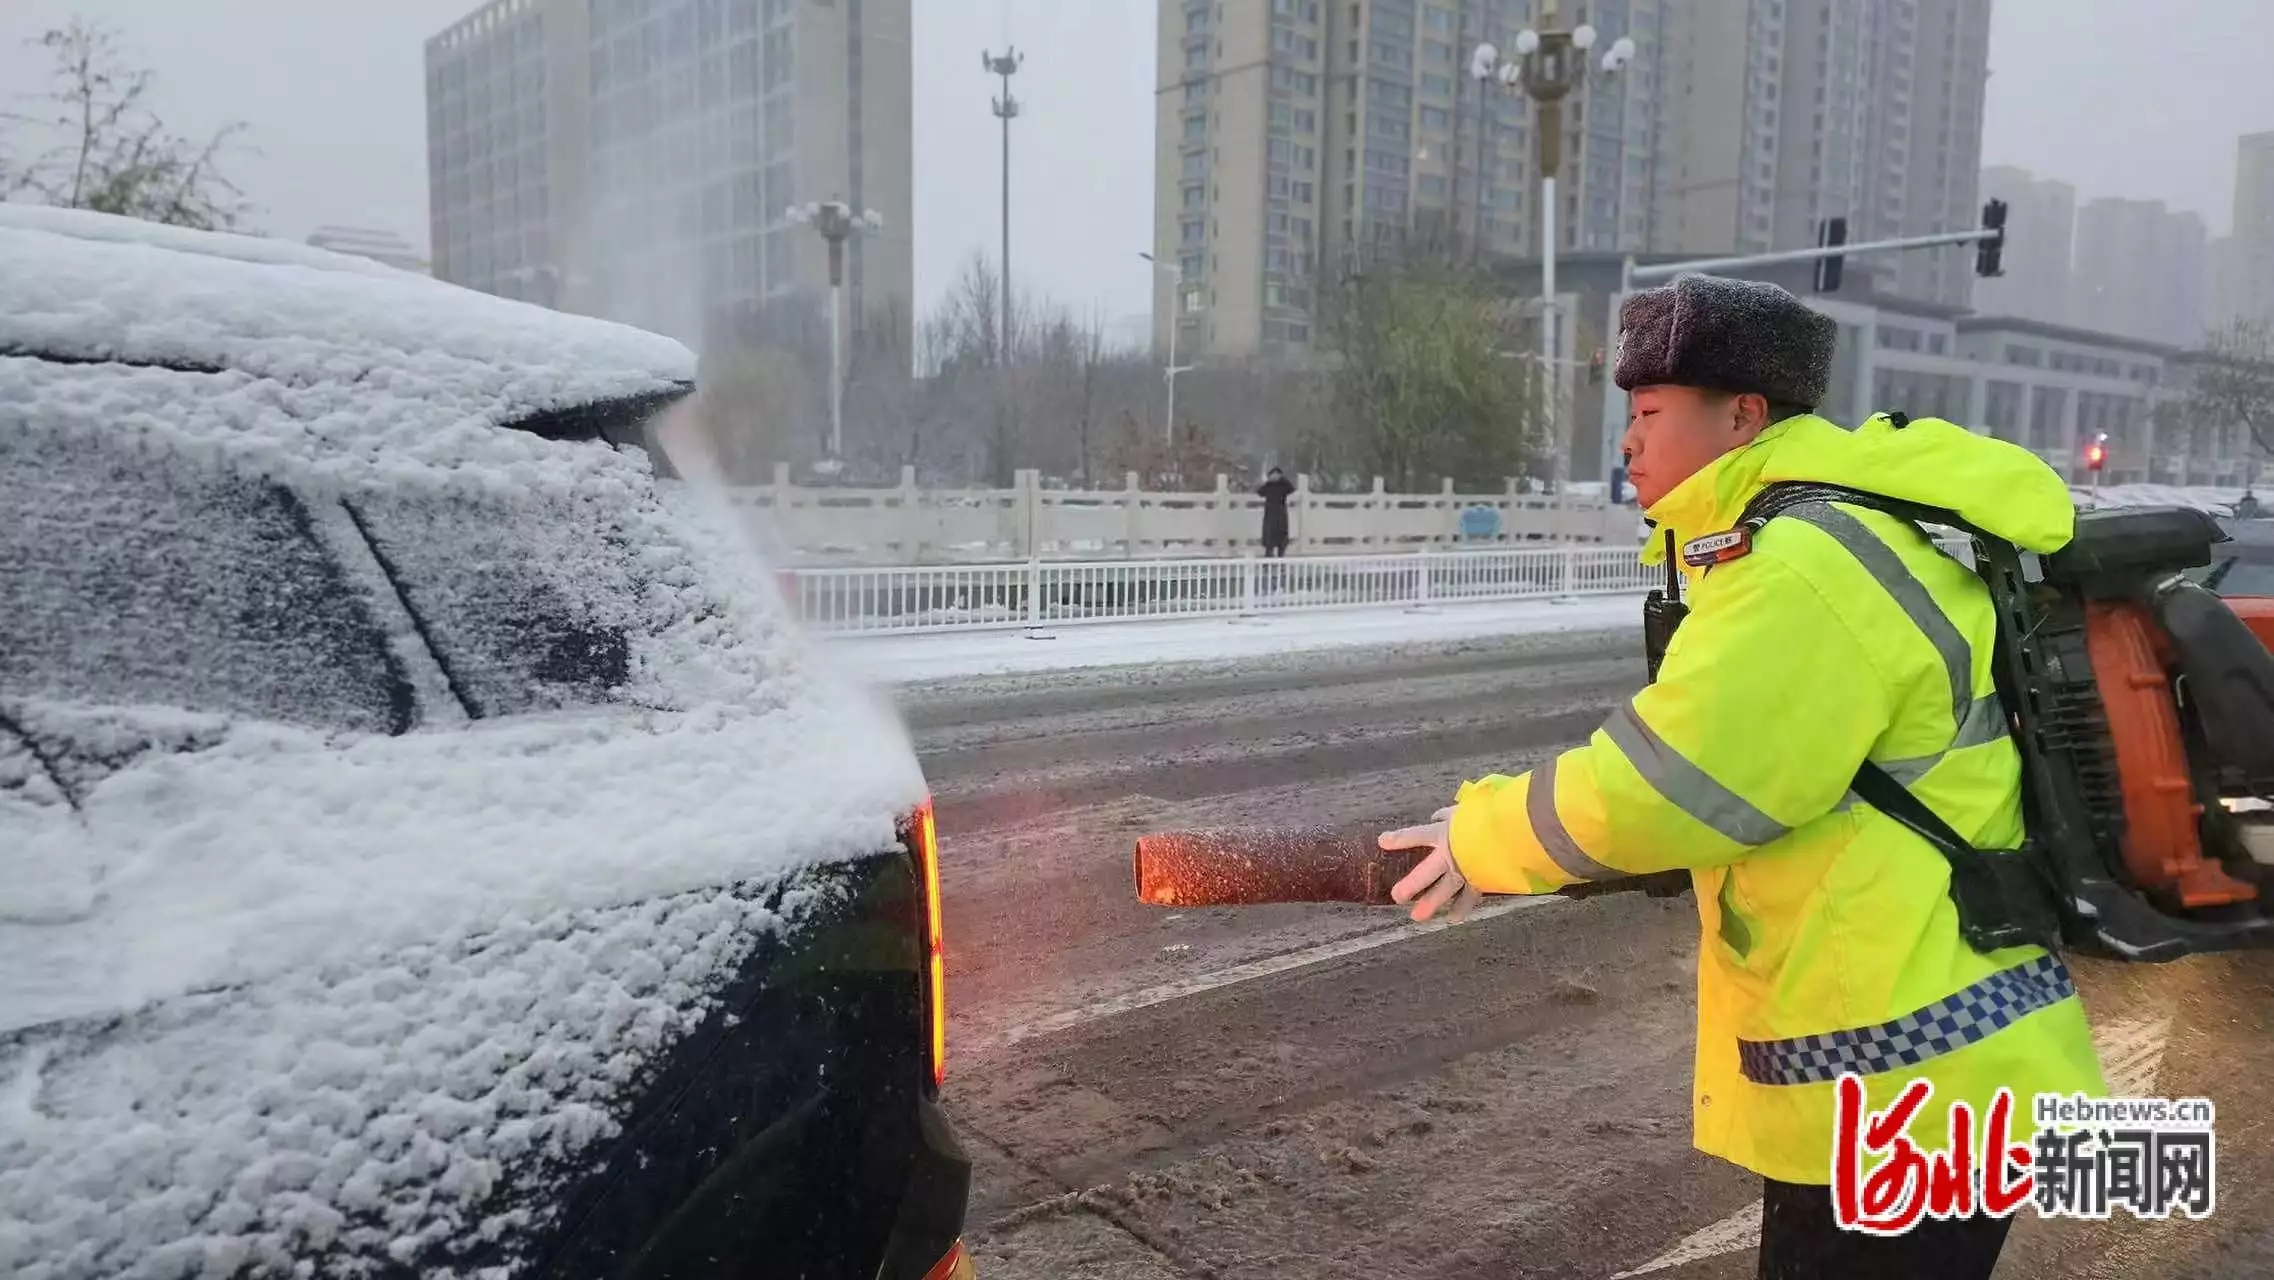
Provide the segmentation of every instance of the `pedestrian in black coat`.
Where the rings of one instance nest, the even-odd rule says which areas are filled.
[[[1265,482],[1254,492],[1264,500],[1261,539],[1266,557],[1284,557],[1289,543],[1289,524],[1288,499],[1294,491],[1294,486],[1285,477],[1280,468],[1269,468]]]

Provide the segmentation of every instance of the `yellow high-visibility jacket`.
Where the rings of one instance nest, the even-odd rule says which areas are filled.
[[[1908,1132],[1925,1150],[1943,1149],[1953,1099],[1973,1105],[1976,1144],[1998,1087],[2014,1090],[2016,1141],[2025,1141],[2034,1093],[2106,1092],[2080,1000],[2060,959],[2032,946],[1978,954],[1958,934],[1946,860],[1923,840],[1848,793],[1862,761],[1876,761],[1979,849],[2015,849],[2021,842],[2020,760],[1995,691],[1993,606],[1981,581],[1904,520],[1850,504],[1816,503],[1767,523],[1746,555],[1705,570],[1685,566],[1690,607],[1657,677],[1582,745],[1520,777],[1490,776],[1462,786],[1451,822],[1450,853],[1464,877],[1486,894],[1544,893],[1578,881],[1689,868],[1702,920],[1693,1114],[1695,1146],[1774,1180],[1821,1186],[1831,1180],[1835,1083],[1844,1070],[1862,1074],[1870,1111],[1884,1110],[1911,1078],[1929,1078],[1934,1091]],[[1812,414],[1786,419],[1686,481],[1647,512],[1662,530],[1644,557],[1655,564],[1666,528],[1681,542],[1730,528],[1767,483],[1813,480],[1953,510],[1984,530],[2044,554],[2073,535],[2074,505],[2063,480],[2029,451],[1928,418],[1899,429],[1879,416],[1852,433]]]

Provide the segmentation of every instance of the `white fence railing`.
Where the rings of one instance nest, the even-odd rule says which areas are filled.
[[[1035,560],[1019,563],[800,569],[789,575],[799,613],[810,627],[833,633],[940,632],[1218,616],[1252,616],[1319,610],[1392,607],[1639,593],[1662,579],[1662,571],[1640,566],[1633,546],[1510,548],[1369,555],[1072,562]]]
[[[808,487],[793,484],[785,466],[771,483],[730,490],[730,501],[745,513],[777,563],[901,565],[1040,559],[1144,559],[1253,554],[1260,547],[1262,501],[1222,476],[1208,492],[1164,492],[1141,489],[1134,474],[1120,488],[1060,489],[1046,487],[1034,471],[1022,471],[1011,489],[930,489],[917,486],[912,468],[894,488]],[[1458,493],[1450,480],[1436,493],[1390,493],[1377,478],[1370,493],[1325,493],[1299,475],[1288,503],[1290,550],[1293,555],[1348,555],[1468,547],[1532,547],[1570,543],[1630,547],[1639,536],[1640,516],[1634,507],[1609,504],[1601,495],[1529,493],[1511,480],[1500,492]]]
[[[1115,561],[1047,561],[929,566],[877,566],[795,569],[782,577],[806,626],[833,634],[931,633],[1206,617],[1239,617],[1341,609],[1388,608],[1638,594],[1664,582],[1664,568],[1640,565],[1635,548],[1621,547],[1504,548],[1381,555]],[[1945,535],[1935,541],[1962,562],[1972,563],[1972,543],[1963,536]]]

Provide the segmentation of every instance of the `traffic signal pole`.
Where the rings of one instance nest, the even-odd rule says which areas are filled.
[[[1669,279],[1688,272],[1713,272],[1741,268],[1786,264],[1879,253],[1897,252],[1989,241],[2004,242],[2004,228],[1984,228],[1886,240],[1817,247],[1763,254],[1714,258],[1639,266],[1630,255],[1622,269],[1622,293],[1631,292],[1635,285]]]
[[[1620,290],[1610,299],[1605,334],[1617,335],[1619,309],[1638,286],[1667,280],[1689,272],[1718,272],[1757,267],[1842,259],[1851,256],[1902,252],[1978,243],[1977,275],[2001,275],[1999,256],[2006,238],[2004,202],[1992,201],[1985,209],[1985,226],[1960,231],[1751,255],[1698,259],[1665,264],[1639,265],[1630,254],[1622,265]],[[1602,474],[1607,481],[1620,456],[1618,423],[1624,421],[1615,377],[1605,377],[1603,385]]]

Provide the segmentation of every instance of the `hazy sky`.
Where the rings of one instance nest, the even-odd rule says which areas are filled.
[[[1113,318],[1145,313],[1150,281],[1135,253],[1151,244],[1155,0],[915,0],[915,117],[916,286],[921,299],[937,297],[966,254],[994,246],[998,232],[999,136],[978,54],[1010,36],[1029,57],[1015,85],[1027,112],[1014,128],[1014,272],[1016,283]],[[0,0],[0,93],[11,97],[41,86],[47,62],[24,43],[75,13],[115,24],[160,80],[160,105],[175,128],[191,132],[242,119],[258,152],[240,156],[229,171],[259,208],[260,229],[297,238],[324,222],[385,228],[426,243],[422,41],[477,6],[476,0]],[[2266,0],[1996,0],[1984,162],[2016,164],[2075,183],[2081,195],[2156,198],[2203,214],[2216,235],[2228,229],[2236,135],[2274,128],[2274,78],[2264,67],[2274,43],[2274,4]]]

